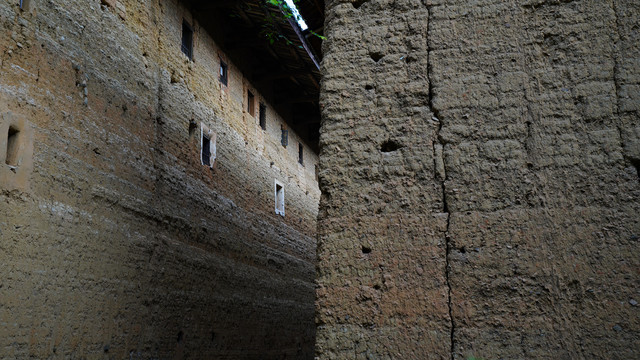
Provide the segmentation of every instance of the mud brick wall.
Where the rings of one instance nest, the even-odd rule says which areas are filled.
[[[246,111],[246,94],[251,84],[177,1],[30,0],[21,11],[17,1],[1,0],[0,5],[0,259],[0,358],[173,359],[239,359],[312,358],[314,337],[314,278],[316,217],[319,195],[314,166],[318,158],[306,147],[305,166],[298,164],[298,137],[290,131],[290,147],[280,146],[280,126],[285,123],[260,93],[252,91],[268,107],[266,132],[259,127],[258,119]],[[217,158],[213,169],[200,164],[200,124],[217,132]],[[179,51],[183,18],[194,26],[194,61],[190,61]],[[274,183],[277,179],[285,187],[286,217],[274,214]],[[218,82],[219,58],[228,60],[229,84],[226,88]],[[13,148],[8,144],[17,133],[20,146]]]
[[[319,218],[317,313],[317,355],[322,358],[503,359],[634,358],[640,350],[639,292],[640,286],[640,146],[640,35],[638,25],[640,6],[631,1],[466,1],[372,0],[327,2],[326,30],[320,165],[321,204]]]

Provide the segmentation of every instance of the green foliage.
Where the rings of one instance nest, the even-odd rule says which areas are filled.
[[[319,34],[318,34],[312,30],[310,29],[308,29],[311,34],[321,39],[322,40],[326,40],[326,37]]]
[[[293,11],[284,0],[264,0],[265,6],[271,6],[281,9],[275,14],[269,11],[265,17],[265,21],[260,32],[264,36],[268,39],[269,43],[273,44],[277,41],[283,41],[288,45],[294,45],[293,42],[280,32],[278,24],[285,25],[289,19],[294,18],[295,16]],[[327,39],[326,38],[310,29],[308,31],[313,35],[323,40]],[[293,0],[294,4],[299,2],[299,0]]]

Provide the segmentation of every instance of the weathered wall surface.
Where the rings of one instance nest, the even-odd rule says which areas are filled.
[[[317,354],[322,358],[482,358],[486,359],[633,358],[640,352],[639,294],[640,282],[640,182],[639,178],[640,60],[639,5],[628,1],[463,1],[374,0],[328,2],[326,24],[320,175],[322,195],[319,219],[317,314]]]
[[[320,179],[322,192],[319,224],[317,318],[318,326],[317,351],[321,358],[411,358],[446,357],[450,349],[450,327],[448,304],[448,290],[445,277],[447,216],[442,199],[443,185],[437,174],[439,167],[433,155],[439,124],[432,120],[433,114],[429,107],[428,52],[427,41],[428,9],[418,1],[385,1],[368,2],[358,8],[349,3],[327,2],[326,41],[324,45],[323,122],[321,130]]]
[[[281,118],[269,108],[266,133],[261,130],[256,119],[245,112],[247,82],[230,61],[229,87],[222,87],[217,77],[220,52],[209,36],[196,25],[194,63],[180,52],[182,18],[192,16],[175,1],[44,1],[32,0],[28,10],[20,11],[16,1],[0,1],[0,107],[1,121],[0,211],[0,358],[262,358],[310,358],[313,353],[313,287],[315,251],[315,222],[319,192],[315,181],[313,153],[307,148],[304,168],[297,163],[297,139],[293,133],[288,148],[279,145]],[[213,169],[200,165],[199,134],[200,122],[217,132],[217,160]],[[17,168],[5,163],[7,128],[20,127],[21,157]],[[286,185],[286,217],[274,214],[274,180]]]

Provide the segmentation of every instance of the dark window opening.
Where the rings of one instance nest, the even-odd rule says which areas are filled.
[[[246,92],[248,93],[247,100],[248,98],[247,105],[247,109],[249,113],[251,116],[255,116],[255,97],[251,91]]]
[[[266,107],[265,105],[261,103],[259,109],[259,121],[260,127],[264,130],[266,130]]]
[[[288,144],[288,130],[283,128],[281,128],[282,133],[281,136],[281,143],[283,147],[286,147]]]
[[[11,126],[8,131],[7,146],[6,156],[5,161],[6,164],[12,166],[17,166],[18,158],[18,137],[19,131]]]
[[[226,86],[228,85],[228,67],[226,63],[224,61],[220,60],[220,78],[219,78],[221,83]]]
[[[629,158],[629,160],[631,164],[636,170],[639,180],[640,180],[640,159],[636,158]]]
[[[303,158],[304,152],[303,154],[304,148],[302,143],[299,143],[299,151],[298,156],[299,154],[298,161],[301,165],[304,165]]]
[[[211,166],[211,161],[210,163],[211,155],[211,142],[209,138],[207,136],[203,135],[202,140],[202,162],[204,165]]]
[[[191,26],[185,21],[183,21],[182,30],[182,44],[181,48],[183,53],[191,60],[193,59],[193,30]]]

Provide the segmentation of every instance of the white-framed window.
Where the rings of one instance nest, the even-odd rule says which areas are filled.
[[[201,164],[209,166],[211,168],[213,167],[216,157],[216,133],[203,124],[201,124],[201,134],[200,138],[201,142],[200,146],[201,152]]]
[[[285,215],[285,197],[284,186],[276,180],[275,181],[274,193],[275,201],[275,213],[280,215],[284,217]]]

